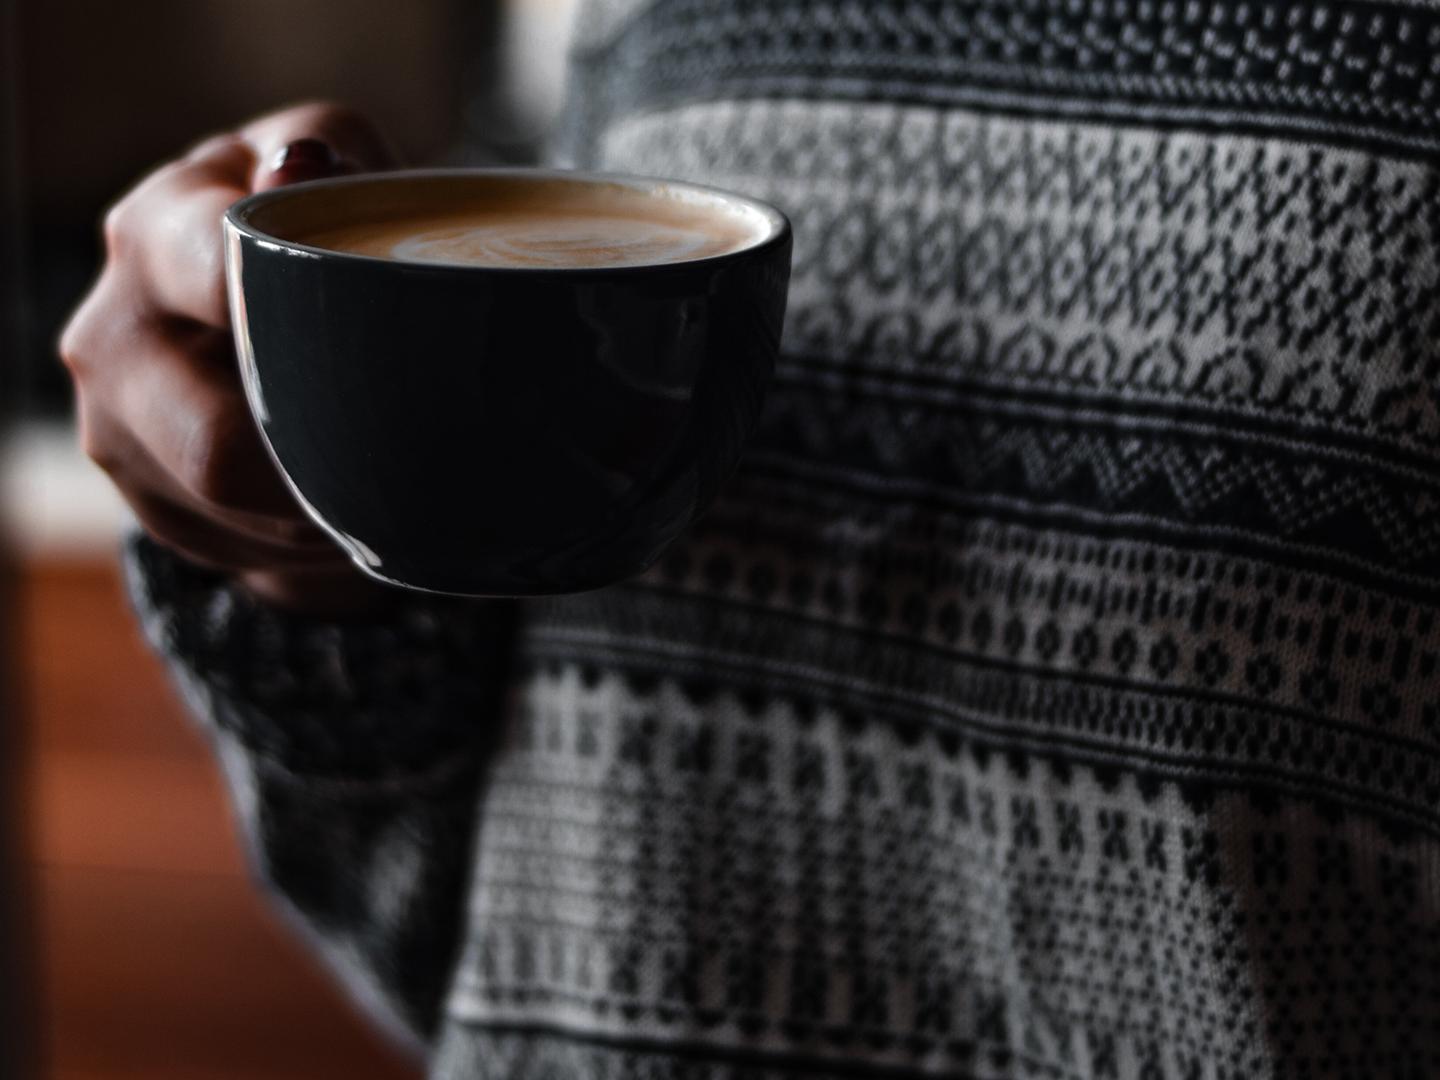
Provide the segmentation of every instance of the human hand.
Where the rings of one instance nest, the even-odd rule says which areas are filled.
[[[80,436],[85,452],[111,477],[143,526],[159,542],[199,564],[231,575],[269,602],[300,610],[343,614],[379,603],[391,592],[364,577],[335,543],[305,516],[266,453],[244,397],[233,351],[226,289],[221,221],[226,208],[247,194],[302,180],[388,167],[394,157],[373,127],[355,112],[329,104],[307,104],[262,117],[235,132],[212,137],[149,175],[113,206],[104,219],[105,261],[100,277],[61,335],[60,353],[75,385]]]

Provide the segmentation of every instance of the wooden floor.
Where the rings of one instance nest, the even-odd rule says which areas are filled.
[[[185,717],[136,632],[110,564],[29,565],[21,574],[20,617],[25,823],[38,1048],[47,1080],[284,1080],[341,1076],[358,1080],[415,1080],[417,1070],[378,1038],[266,907],[250,883],[208,748]]]

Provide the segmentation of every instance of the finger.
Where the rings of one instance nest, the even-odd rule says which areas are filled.
[[[183,156],[184,161],[200,161],[223,157],[236,162],[240,166],[233,175],[233,183],[237,186],[245,186],[253,163],[253,150],[237,132],[228,131],[208,136],[190,147]],[[237,149],[244,157],[229,158]]]
[[[319,552],[335,553],[337,546],[327,533],[307,519],[273,517],[228,511],[197,503],[121,424],[91,405],[87,395],[80,394],[78,405],[81,442],[87,453],[129,499],[153,495],[212,520],[232,534],[264,545],[280,554],[306,556]]]
[[[118,372],[106,395],[110,411],[123,428],[133,433],[149,455],[165,470],[188,501],[217,511],[305,521],[304,513],[285,485],[264,446],[233,369],[203,358],[182,331],[152,324],[126,350],[137,358],[126,371]]]
[[[313,103],[284,110],[253,122],[242,129],[240,135],[252,148],[256,164],[251,180],[252,189],[258,191],[305,179],[347,171],[372,171],[393,166],[396,160],[393,150],[370,122],[352,109],[331,103]]]
[[[210,138],[192,148],[182,159],[155,172],[115,206],[106,223],[107,239],[114,257],[133,251],[150,296],[161,309],[217,329],[229,326],[224,263],[222,219],[228,207],[248,193],[294,182],[352,171],[385,168],[395,157],[373,126],[352,110],[333,105],[315,104],[288,109],[250,124],[241,133]]]
[[[197,564],[228,573],[262,570],[339,571],[350,567],[350,561],[337,546],[325,551],[300,552],[239,536],[188,508],[152,492],[121,491],[143,528],[159,542]]]
[[[106,221],[107,240],[113,262],[141,279],[146,297],[161,310],[219,329],[229,325],[225,282],[222,219],[229,206],[246,194],[254,160],[252,149],[239,138],[208,140],[185,158],[162,169],[145,180],[110,212]]]

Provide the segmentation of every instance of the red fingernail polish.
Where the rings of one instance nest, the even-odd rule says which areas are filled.
[[[281,148],[275,156],[271,164],[272,170],[277,173],[284,172],[292,175],[321,176],[337,171],[341,163],[339,157],[331,146],[319,139],[307,137],[293,141]]]

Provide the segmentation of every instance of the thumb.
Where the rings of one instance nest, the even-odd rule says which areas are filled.
[[[260,118],[242,129],[241,136],[253,149],[255,157],[250,190],[260,191],[299,181],[387,168],[395,165],[395,155],[386,141],[369,121],[353,110],[339,105],[320,103],[299,106]]]

